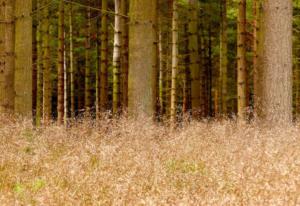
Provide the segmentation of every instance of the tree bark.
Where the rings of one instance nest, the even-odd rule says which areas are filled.
[[[237,32],[237,71],[238,77],[237,82],[238,86],[237,90],[238,94],[238,116],[240,120],[245,120],[246,118],[246,82],[247,75],[246,74],[246,0],[240,0],[239,3],[238,7]]]
[[[142,115],[154,116],[156,105],[156,88],[157,44],[156,46],[157,38],[156,32],[157,26],[155,20],[156,20],[157,10],[157,1],[142,0],[132,0],[130,3],[130,17],[131,19],[129,31],[129,48],[130,52],[129,57],[129,113],[138,117]]]
[[[282,1],[282,0],[267,0],[263,2],[262,10],[263,8],[261,26],[258,60],[259,70],[259,94],[258,92],[259,105],[258,114],[261,119],[267,121],[269,124],[274,123],[287,123],[292,121],[292,17],[293,9],[291,0]]]
[[[13,112],[14,108],[14,100],[15,96],[14,87],[14,72],[15,68],[14,61],[15,57],[14,48],[14,2],[10,0],[2,0],[0,3],[0,21],[1,19],[0,26],[0,113],[7,112]]]

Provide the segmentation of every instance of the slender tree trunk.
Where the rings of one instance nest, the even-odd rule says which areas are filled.
[[[246,73],[246,0],[240,0],[239,3],[238,10],[238,15],[237,38],[237,63],[238,77],[237,81],[238,85],[238,116],[241,120],[245,120],[246,118],[246,87],[246,80],[247,76]]]
[[[12,112],[14,108],[14,100],[15,96],[14,89],[14,68],[15,70],[14,61],[15,57],[14,48],[14,1],[3,1],[0,6],[0,113],[5,112]]]
[[[58,27],[58,67],[57,74],[58,80],[57,91],[58,97],[57,104],[58,122],[59,124],[63,124],[64,120],[64,64],[65,66],[64,57],[64,43],[65,45],[64,38],[65,40],[64,33],[64,1],[60,0],[59,4],[59,8]]]
[[[121,52],[122,56],[121,62],[122,74],[122,105],[123,109],[127,109],[128,105],[128,66],[129,68],[128,61],[128,18],[126,17],[128,14],[128,1],[126,0],[121,0],[121,14],[123,15],[122,18],[122,48]]]
[[[36,124],[36,116],[37,98],[37,56],[37,46],[38,48],[37,41],[37,37],[36,39],[37,33],[38,24],[37,17],[32,23],[32,109],[33,123]],[[32,12],[36,11],[37,7],[37,0],[32,0]],[[38,12],[35,14],[38,15]]]
[[[43,64],[42,57],[43,59],[42,52],[42,24],[41,17],[42,19],[41,11],[39,10],[37,12],[37,17],[38,21],[36,37],[37,51],[37,60],[36,64],[37,68],[37,86],[36,105],[36,124],[38,127],[41,123],[41,121],[43,112]],[[37,7],[40,8],[41,5],[40,0],[37,0]]]
[[[172,25],[172,68],[171,91],[171,109],[170,107],[171,115],[171,121],[172,123],[176,122],[176,96],[177,94],[176,89],[177,80],[178,60],[178,11],[177,0],[173,0],[173,6]]]
[[[85,52],[85,94],[85,110],[88,114],[91,110],[92,105],[91,88],[91,61],[90,57],[91,43],[91,9],[87,9],[87,14],[86,18],[87,22],[86,27],[86,33]]]
[[[121,79],[120,77],[121,73],[121,49],[122,45],[121,40],[122,35],[121,28],[122,24],[121,23],[121,15],[120,17],[121,9],[121,0],[115,0],[115,17],[114,34],[114,38],[113,59],[113,113],[117,115],[120,111],[121,101],[121,91],[120,87]]]
[[[293,14],[292,0],[288,0],[284,1],[280,0],[274,0],[272,1],[268,0],[263,2],[263,11],[261,24],[258,62],[260,74],[259,77],[259,91],[258,97],[261,101],[259,105],[259,116],[270,124],[273,123],[288,123],[292,121],[292,12]]]
[[[129,30],[129,48],[130,52],[129,57],[129,109],[129,113],[133,115],[138,116],[145,114],[154,117],[156,105],[156,69],[157,49],[156,44],[157,40],[156,29],[157,26],[155,22],[157,13],[157,1],[142,0],[130,0],[130,17],[131,22]]]
[[[50,24],[49,23],[49,12],[47,7],[46,7],[41,11],[43,11],[42,32],[42,40],[43,58],[42,56],[43,62],[43,121],[47,124],[51,120],[52,114],[52,104],[51,106],[52,100],[51,102],[52,94],[51,77],[50,56],[50,47],[49,42],[50,44],[49,28]],[[45,4],[46,4],[46,1],[41,1]]]
[[[227,0],[222,0],[221,3],[221,18],[220,37],[220,84],[221,106],[222,112],[225,116],[227,113],[227,68],[228,64],[227,49],[228,40],[227,33]]]
[[[256,112],[256,107],[259,103],[260,100],[256,97],[258,97],[259,89],[259,85],[258,87],[259,81],[258,60],[258,50],[259,38],[258,40],[259,34],[259,29],[260,9],[260,0],[253,0],[253,81],[254,105],[254,109]]]
[[[75,118],[75,80],[74,61],[74,51],[73,28],[73,9],[72,4],[70,4],[69,11],[69,31],[70,51],[70,72],[70,95],[71,117],[74,118]]]
[[[190,78],[189,61],[189,56],[187,55],[189,51],[189,47],[187,39],[188,39],[188,24],[185,24],[184,28],[185,32],[184,35],[184,39],[186,39],[185,48],[185,52],[186,56],[184,59],[185,67],[184,65],[183,80],[183,113],[185,114],[189,111],[190,107],[190,97],[191,85]]]
[[[201,92],[201,83],[200,76],[201,78],[199,63],[198,41],[198,14],[197,7],[198,9],[198,4],[197,0],[189,0],[190,11],[189,14],[189,24],[188,28],[189,38],[189,58],[191,77],[191,99],[192,113],[193,117],[199,117],[201,112],[201,98],[200,100]]]
[[[102,11],[101,20],[101,62],[100,83],[100,111],[106,111],[108,108],[108,58],[108,16],[107,12],[103,12]],[[108,3],[107,0],[102,0],[102,9],[103,11],[107,11],[108,7]]]

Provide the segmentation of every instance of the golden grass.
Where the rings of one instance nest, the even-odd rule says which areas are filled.
[[[192,122],[175,131],[155,124],[148,120],[141,121],[127,120],[102,120],[97,123],[87,120],[75,124],[72,128],[66,129],[55,125],[34,129],[29,122],[16,120],[0,116],[0,205],[182,205],[300,205],[300,128],[296,126],[270,128],[254,125],[237,126],[234,122],[226,121],[207,123]]]

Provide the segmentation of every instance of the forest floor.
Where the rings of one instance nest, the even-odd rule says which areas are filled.
[[[143,121],[125,120],[102,120],[97,123],[87,120],[74,124],[72,128],[66,128],[53,125],[47,127],[33,128],[29,122],[0,117],[0,205],[138,205],[300,205],[300,127],[296,126],[270,128],[258,126],[254,123],[238,127],[235,122],[223,121],[209,123],[203,122],[191,122],[173,131],[166,127],[157,125],[147,120]]]

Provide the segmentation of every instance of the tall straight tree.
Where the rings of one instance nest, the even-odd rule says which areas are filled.
[[[227,0],[221,0],[221,15],[220,36],[220,80],[219,87],[220,85],[221,105],[222,113],[226,115],[227,113],[227,75],[228,59],[227,55],[228,55],[228,49],[227,43],[228,45],[227,25]]]
[[[14,49],[14,2],[10,0],[6,0],[0,4],[0,112],[12,112],[14,108]]]
[[[259,106],[258,113],[261,118],[269,123],[286,123],[292,121],[292,15],[293,13],[292,0],[267,0],[263,2],[263,11],[261,23],[261,32],[259,33],[260,37],[258,61],[260,75],[259,76],[259,88],[258,97],[260,101],[258,105]]]
[[[14,107],[16,113],[28,117],[32,116],[32,19],[31,15],[32,9],[32,0],[15,0],[15,63],[15,79],[14,83],[15,93],[15,103]]]
[[[246,118],[246,95],[246,77],[247,79],[246,70],[246,0],[240,0],[238,4],[238,9],[237,30],[237,73],[238,77],[237,82],[238,89],[237,87],[238,97],[238,116],[241,120],[245,120]]]
[[[48,7],[46,7],[41,11],[43,11],[42,16],[42,47],[43,53],[42,57],[43,65],[43,120],[46,124],[51,120],[52,114],[52,101],[51,103],[52,95],[51,75],[50,54],[50,41],[49,28],[50,24],[49,19],[49,12]],[[42,0],[43,5],[47,4],[47,2],[48,1]]]
[[[86,12],[86,21],[87,21],[86,25],[85,50],[85,89],[84,93],[85,97],[85,110],[89,113],[92,106],[91,80],[91,51],[91,10],[89,7]]]
[[[114,34],[114,38],[113,59],[113,112],[114,114],[118,114],[120,109],[121,103],[121,90],[120,86],[121,80],[120,76],[121,74],[121,47],[122,45],[121,40],[122,35],[121,28],[122,24],[121,23],[121,0],[115,0],[115,17]]]
[[[157,27],[156,17],[157,13],[157,0],[150,1],[148,0],[131,0],[129,13],[130,13],[129,40],[129,52],[130,50],[129,59],[129,104],[128,109],[130,114],[137,116],[144,114],[154,117],[156,105],[156,71],[157,61],[156,63],[157,55],[157,37],[156,33]]]
[[[64,120],[64,63],[64,49],[64,43],[64,1],[60,0],[59,5],[58,27],[58,67],[57,71],[58,83],[57,90],[58,98],[57,103],[58,123],[62,124]]]
[[[192,113],[193,117],[199,117],[199,116],[201,112],[201,98],[200,100],[201,93],[201,84],[200,75],[201,77],[200,70],[199,61],[198,40],[198,6],[198,1],[196,0],[189,0],[189,10],[190,8],[189,17],[188,21],[189,19],[188,31],[189,35],[188,39],[189,61],[189,66],[191,81],[191,101]]]
[[[108,108],[108,12],[107,14],[108,6],[108,1],[106,0],[102,0],[102,6],[101,4],[102,9],[101,20],[101,38],[100,36],[101,42],[101,51],[100,80],[100,104],[100,111],[106,111]]]
[[[69,49],[70,73],[70,95],[71,117],[74,118],[75,118],[75,78],[74,55],[74,47],[73,28],[73,8],[72,4],[70,4],[69,9]]]
[[[177,94],[176,89],[177,80],[178,60],[178,7],[177,3],[178,4],[177,0],[173,0],[172,17],[172,73],[171,78],[172,76],[171,83],[171,109],[170,107],[171,115],[171,121],[173,124],[176,120],[176,98]]]

